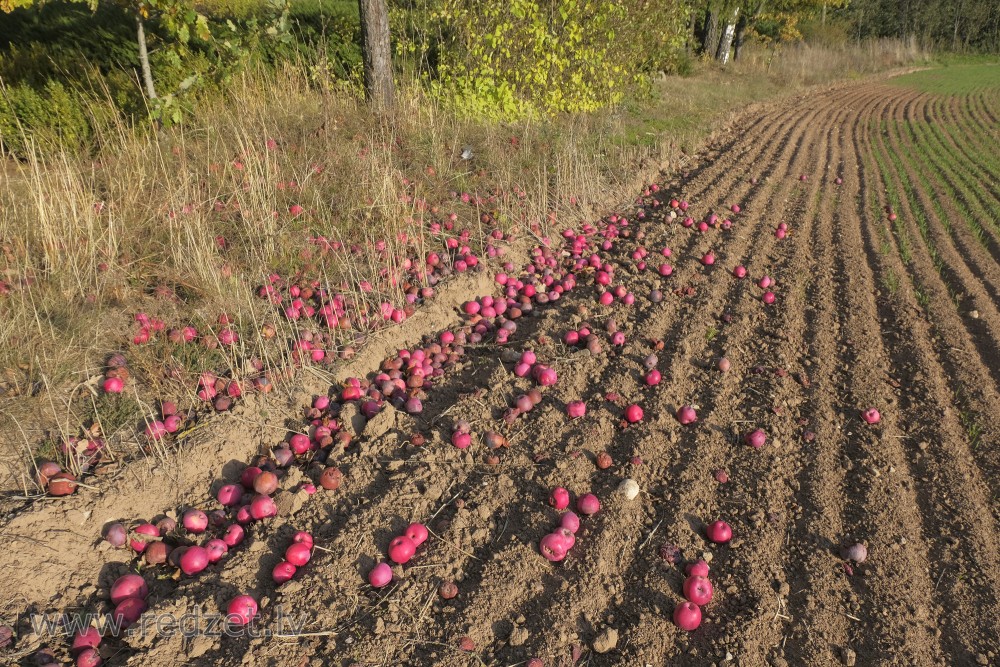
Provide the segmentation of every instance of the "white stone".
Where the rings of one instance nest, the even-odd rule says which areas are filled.
[[[634,500],[640,492],[640,488],[637,482],[630,478],[625,478],[619,485],[617,490],[621,494],[628,500]]]

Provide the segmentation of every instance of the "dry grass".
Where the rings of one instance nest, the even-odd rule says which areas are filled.
[[[661,142],[664,136],[672,137],[675,145],[689,150],[694,148],[719,121],[751,104],[796,94],[810,86],[833,83],[928,61],[930,55],[912,43],[905,44],[897,40],[881,40],[852,45],[831,46],[799,44],[784,47],[776,52],[753,44],[747,46],[743,58],[724,67],[713,62],[699,63],[694,77],[662,76],[654,82],[654,101],[633,105],[620,128],[622,140],[631,145],[650,145]]]
[[[132,420],[150,419],[155,396],[181,397],[194,404],[195,375],[205,369],[240,377],[253,357],[272,369],[288,363],[287,342],[311,327],[286,321],[255,294],[270,274],[314,276],[332,291],[350,293],[359,310],[374,310],[381,301],[402,302],[402,290],[383,274],[403,274],[393,262],[404,256],[443,250],[441,237],[428,232],[428,220],[454,212],[476,249],[493,227],[512,229],[535,223],[545,228],[550,215],[584,217],[620,187],[640,159],[656,160],[667,149],[653,146],[603,148],[614,120],[609,116],[568,118],[556,122],[489,125],[459,119],[414,95],[404,96],[397,118],[383,124],[349,96],[316,90],[299,69],[273,75],[254,74],[234,83],[222,98],[205,103],[183,129],[142,133],[121,123],[104,128],[96,154],[32,154],[23,163],[7,162],[0,190],[0,238],[3,244],[2,275],[11,292],[0,299],[0,397],[4,436],[20,459],[44,440],[65,440],[93,417],[105,422],[94,389],[107,353],[127,348],[140,412]],[[163,319],[168,327],[192,325],[204,334],[216,327],[221,312],[234,318],[241,342],[230,348],[177,347],[161,342],[130,346],[138,311]],[[309,240],[318,237],[368,250],[383,239],[386,252],[330,253]],[[453,192],[494,193],[491,201],[463,203]],[[272,341],[258,335],[265,322],[279,329]],[[472,145],[476,157],[466,162],[458,157],[464,145]],[[337,333],[344,346],[353,343],[354,332]],[[301,205],[306,213],[293,217],[290,206]],[[362,280],[372,284],[370,293],[358,290]]]
[[[119,118],[102,128],[95,153],[32,154],[23,162],[6,161],[0,186],[0,278],[10,289],[0,300],[0,478],[0,487],[15,488],[14,471],[24,471],[41,443],[65,440],[94,418],[117,429],[121,440],[130,439],[138,422],[151,418],[156,396],[170,396],[194,405],[197,372],[205,369],[241,377],[254,357],[272,369],[288,364],[288,342],[311,327],[286,321],[254,293],[270,273],[313,277],[331,290],[351,294],[356,312],[376,310],[379,301],[401,302],[401,287],[388,278],[404,272],[392,263],[406,254],[421,257],[442,247],[441,236],[428,232],[428,221],[454,212],[478,249],[491,228],[516,229],[585,217],[625,196],[641,167],[654,168],[677,157],[680,146],[694,147],[721,118],[748,102],[788,92],[806,84],[899,64],[917,54],[885,47],[883,57],[846,51],[837,56],[804,47],[786,51],[769,64],[759,52],[725,72],[709,67],[693,78],[660,81],[651,100],[608,113],[511,124],[485,124],[455,117],[416,94],[403,95],[399,112],[389,123],[373,117],[350,96],[316,87],[305,70],[247,74],[216,99],[204,102],[183,128],[159,132],[137,131]],[[138,347],[129,345],[137,311],[161,318],[170,326],[194,325],[202,334],[217,328],[221,312],[233,317],[241,342],[231,347],[171,346],[161,341]],[[107,353],[128,348],[134,407],[123,414],[93,391]],[[309,240],[318,237],[368,250],[385,240],[386,252],[331,253]],[[463,203],[454,192],[493,194],[488,201]],[[356,332],[338,331],[338,345],[353,345]],[[258,335],[266,322],[279,330],[272,340]],[[470,162],[458,158],[466,144],[476,153]],[[306,210],[297,217],[288,211],[296,203]],[[358,289],[363,280],[373,284],[370,293]]]
[[[826,83],[840,79],[853,78],[925,61],[929,58],[929,53],[919,45],[916,39],[899,40],[888,39],[884,40],[868,40],[861,43],[850,42],[842,45],[815,45],[803,42],[783,47],[777,52],[761,48],[750,48],[742,63],[734,63],[736,70],[750,73],[763,74],[790,87],[798,87]]]

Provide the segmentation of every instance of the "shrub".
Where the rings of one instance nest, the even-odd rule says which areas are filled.
[[[23,155],[29,137],[43,150],[64,146],[80,146],[91,138],[92,128],[86,108],[86,102],[72,92],[61,82],[49,79],[39,90],[23,83],[2,89],[0,93],[0,142],[6,150]]]
[[[668,69],[683,38],[683,9],[674,0],[605,2],[593,0],[562,0],[554,4],[537,0],[512,0],[507,3],[485,3],[474,0],[422,0],[393,11],[397,51],[430,86],[435,95],[468,115],[507,119],[531,115],[591,111],[620,102],[628,89],[654,70]]]

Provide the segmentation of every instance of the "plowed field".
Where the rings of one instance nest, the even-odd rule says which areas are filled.
[[[197,577],[178,576],[166,565],[138,569],[150,587],[148,615],[221,612],[237,593],[250,593],[262,603],[259,620],[266,626],[283,613],[304,617],[302,627],[264,638],[156,633],[106,639],[101,649],[109,665],[523,665],[536,656],[546,665],[968,665],[1000,663],[1000,241],[1000,68],[982,66],[956,85],[933,73],[835,87],[749,112],[680,174],[671,174],[616,213],[629,221],[593,220],[576,247],[556,236],[549,270],[560,280],[573,270],[577,286],[521,318],[506,344],[468,342],[429,391],[418,416],[387,405],[328,459],[344,472],[340,489],[307,495],[294,490],[322,467],[304,461],[283,472],[278,517],[247,527],[247,540]],[[301,389],[283,400],[255,398],[191,438],[174,469],[139,461],[107,484],[21,510],[1,528],[6,609],[22,636],[15,659],[31,665],[40,646],[69,663],[66,639],[30,634],[29,612],[109,611],[108,588],[115,577],[137,566],[135,556],[99,541],[105,522],[147,520],[185,507],[220,508],[210,492],[294,431],[309,432],[302,415],[313,395],[331,395],[339,409],[342,388],[305,373]],[[395,350],[476,324],[456,308],[409,320],[337,376],[372,379]],[[547,497],[556,486],[599,496],[603,509],[585,520],[565,560],[553,564],[539,554],[538,541],[560,522]],[[714,592],[698,630],[683,632],[671,621],[689,561],[708,559]],[[431,537],[383,589],[369,587],[366,574],[411,521],[426,522]],[[517,355],[528,348],[559,375],[533,409],[505,422],[504,412],[536,383],[513,374]],[[270,575],[296,530],[311,531],[319,548],[292,581],[277,588]],[[636,302],[599,305],[594,267],[575,265],[574,249],[584,263],[594,253]],[[503,289],[488,280],[454,284],[453,305]],[[565,332],[589,326],[601,345],[599,354],[563,343]],[[718,546],[705,539],[705,526],[721,518],[733,527],[733,541]],[[473,445],[459,450],[449,440],[459,420],[468,420]],[[845,562],[840,549],[857,541],[867,546],[867,561]],[[642,492],[632,501],[615,491],[624,477],[636,480]],[[674,417],[680,405],[695,406],[699,421],[684,427]],[[644,362],[650,353],[663,381],[646,387]],[[768,437],[760,450],[744,444],[743,435],[759,427]],[[565,412],[572,399],[586,402],[586,416],[570,420]],[[645,412],[641,422],[626,424],[624,408],[634,402]],[[762,303],[761,277],[771,277],[775,304]],[[483,436],[493,430],[510,444],[492,451]],[[882,421],[868,425],[860,413],[873,406]],[[439,596],[441,582],[455,582],[456,597]],[[633,254],[640,245],[649,252],[642,270]],[[610,468],[594,465],[602,451],[611,456]],[[612,345],[612,329],[625,333],[624,345]],[[670,199],[689,202],[687,212],[671,208]],[[674,267],[669,277],[656,271],[664,260]],[[731,275],[736,265],[747,267],[745,280]]]

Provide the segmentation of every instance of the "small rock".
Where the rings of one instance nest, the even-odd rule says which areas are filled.
[[[844,664],[848,667],[853,667],[856,663],[857,655],[855,651],[849,648],[844,647],[841,652],[841,658]]]
[[[600,654],[606,653],[612,650],[617,646],[618,638],[618,633],[616,629],[609,627],[602,631],[594,641],[593,646],[594,651]]]
[[[522,627],[515,627],[510,634],[507,642],[512,646],[521,646],[525,644],[529,638],[529,634],[528,630]]]
[[[309,498],[309,494],[303,490],[292,493],[283,491],[275,495],[275,503],[279,516],[288,517],[292,516],[298,512]]]
[[[625,478],[618,486],[617,491],[628,500],[634,500],[640,492],[640,488],[637,482],[630,478]]]
[[[365,427],[367,420],[354,402],[348,402],[342,407],[340,415],[340,422],[343,428],[353,436],[357,436],[361,434]]]
[[[186,657],[191,660],[196,659],[204,655],[214,648],[215,642],[213,638],[196,634],[192,639],[187,642],[187,653]]]
[[[282,596],[295,594],[303,589],[303,585],[300,581],[294,580],[290,580],[277,589]]]
[[[980,315],[978,311],[979,310],[973,310],[968,314],[974,319],[979,319]],[[986,663],[980,663],[983,664],[988,664]]]

